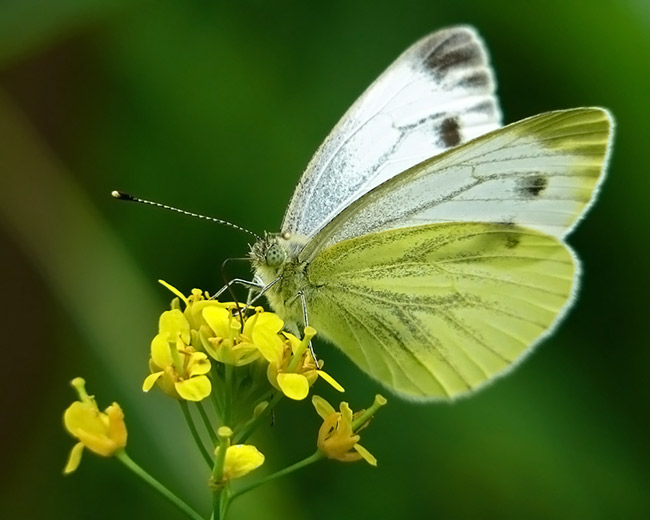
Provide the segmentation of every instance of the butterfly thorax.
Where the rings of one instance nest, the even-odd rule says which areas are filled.
[[[306,278],[306,263],[299,260],[298,253],[301,248],[300,244],[287,236],[277,235],[267,235],[255,243],[251,248],[250,256],[256,280],[265,287],[277,280],[265,293],[272,308],[285,322],[290,329],[294,329],[303,319],[299,292],[308,286]]]

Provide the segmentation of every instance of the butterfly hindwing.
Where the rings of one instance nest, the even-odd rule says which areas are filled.
[[[571,250],[558,239],[533,230],[506,224],[474,223],[447,223],[377,233],[340,242],[318,254],[308,268],[309,285],[307,293],[311,323],[337,345],[363,370],[383,384],[405,396],[417,399],[450,398],[472,390],[510,367],[558,322],[566,310],[573,294],[576,266]]]

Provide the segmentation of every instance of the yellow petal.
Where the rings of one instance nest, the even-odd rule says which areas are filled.
[[[336,412],[336,411],[325,399],[317,395],[312,396],[312,402],[319,416],[324,420]]]
[[[68,474],[74,472],[78,467],[80,463],[84,447],[83,443],[79,442],[80,443],[75,444],[70,453],[68,460],[64,469],[64,474]]]
[[[347,402],[341,402],[340,405],[340,411],[342,415],[342,422],[347,425],[351,425],[353,417],[353,413]]]
[[[145,378],[142,387],[143,392],[149,392],[154,385],[157,380],[162,376],[164,372],[163,371],[159,371],[151,374]]]
[[[105,435],[107,428],[101,417],[101,414],[95,405],[74,401],[64,413],[64,423],[67,430],[74,436],[78,436],[78,431],[83,430],[92,435]]]
[[[169,396],[175,399],[179,399],[180,397],[177,392],[175,388],[176,378],[177,376],[174,372],[168,371],[167,372],[163,372],[161,376],[157,379],[156,383],[163,392]]]
[[[223,307],[223,304],[215,300],[201,300],[199,301],[195,301],[192,305],[187,307],[185,311],[185,314],[190,322],[192,329],[198,329],[206,324],[202,314],[203,310],[207,307]]]
[[[214,344],[209,340],[214,338],[214,333],[211,328],[206,325],[202,325],[199,330],[200,344],[210,357],[217,360],[217,351]]]
[[[115,442],[118,447],[125,447],[127,440],[127,431],[124,419],[124,414],[119,404],[114,402],[112,405],[107,408],[105,412],[109,422],[108,429],[108,436]]]
[[[173,364],[173,359],[170,352],[169,335],[166,333],[161,333],[154,337],[151,344],[151,358],[155,365],[162,369]]]
[[[370,452],[360,445],[356,443],[353,447],[361,456],[366,461],[373,466],[377,466],[377,460]]]
[[[340,392],[344,392],[345,391],[343,387],[327,373],[321,370],[316,370],[316,371],[321,378],[322,378],[338,391]]]
[[[184,381],[175,383],[175,388],[181,398],[190,401],[200,401],[209,395],[211,391],[211,383],[207,376],[202,375],[185,380]]]
[[[361,460],[362,458],[360,454],[356,452],[350,451],[351,452],[344,453],[339,456],[335,457],[329,457],[344,462],[355,462]]]
[[[163,312],[159,321],[159,332],[168,334],[171,339],[180,336],[184,343],[189,344],[190,340],[190,325],[182,312],[178,309],[175,309]]]
[[[278,385],[284,394],[291,399],[296,400],[301,400],[307,397],[309,390],[309,383],[306,377],[300,374],[290,373],[280,373],[277,377],[277,381]]]
[[[188,368],[188,376],[191,377],[205,374],[209,372],[211,368],[211,364],[205,353],[199,352],[195,352],[191,354],[189,363]]]
[[[234,361],[235,366],[243,366],[251,363],[255,361],[261,357],[260,351],[258,349],[254,344],[247,342],[242,342],[236,344],[233,349]]]
[[[260,312],[256,315],[248,319],[245,324],[243,334],[252,338],[254,343],[262,341],[264,336],[276,336],[283,327],[284,323],[279,317],[278,315],[271,312]]]
[[[264,455],[251,445],[234,445],[227,448],[224,466],[224,479],[228,480],[243,476],[252,471],[263,464],[265,459]]]
[[[278,365],[274,363],[268,363],[266,371],[267,378],[273,387],[280,389],[277,382],[277,378],[279,370]]]
[[[228,338],[230,333],[229,327],[230,319],[230,312],[226,309],[222,307],[211,306],[203,309],[202,316],[217,337]]]
[[[86,448],[99,455],[107,457],[111,456],[122,446],[118,446],[112,439],[108,437],[108,431],[101,435],[90,433],[82,429],[76,431],[76,435],[80,441]]]
[[[187,298],[177,289],[166,282],[162,280],[158,280],[158,282],[164,286],[174,294],[184,301],[184,302],[187,306],[189,303]]]
[[[253,341],[256,348],[265,359],[270,363],[278,365],[281,363],[284,351],[284,345],[279,335],[275,334],[269,335],[255,335]]]

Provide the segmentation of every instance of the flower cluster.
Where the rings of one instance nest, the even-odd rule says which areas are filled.
[[[307,348],[316,331],[308,326],[303,340],[282,330],[284,323],[276,314],[264,311],[263,307],[255,307],[250,315],[249,308],[233,302],[222,303],[195,289],[188,298],[175,288],[162,281],[160,282],[178,297],[172,303],[172,310],[162,313],[159,324],[159,332],[154,338],[151,345],[150,374],[144,381],[143,390],[148,392],[156,383],[167,394],[174,398],[197,402],[209,396],[212,389],[208,375],[212,362],[239,367],[265,360],[268,364],[266,372],[270,384],[291,399],[301,400],[307,397],[310,388],[319,376],[341,392],[343,388],[330,376],[322,370],[322,359],[317,363]],[[184,302],[185,308],[181,312],[180,301]]]
[[[211,473],[208,485],[213,494],[214,517],[224,518],[233,499],[265,482],[284,475],[324,458],[346,461],[364,460],[375,467],[376,458],[359,444],[360,432],[386,400],[379,395],[368,409],[354,413],[346,402],[341,403],[338,411],[320,396],[314,395],[311,400],[323,422],[318,432],[315,452],[302,460],[237,490],[232,489],[232,481],[243,477],[262,465],[266,456],[246,440],[260,426],[269,423],[275,406],[284,396],[295,402],[304,400],[317,380],[322,379],[341,393],[345,390],[323,368],[323,360],[317,360],[310,346],[317,330],[306,326],[302,339],[284,330],[284,323],[279,316],[260,307],[251,307],[232,302],[219,302],[196,288],[187,296],[168,284],[160,282],[176,295],[170,309],[161,314],[156,335],[150,345],[149,372],[141,387],[146,393],[156,386],[179,403],[193,438]],[[79,465],[84,448],[104,457],[114,457],[163,495],[190,518],[197,520],[203,517],[137,465],[126,453],[127,431],[122,410],[116,402],[101,412],[93,397],[86,393],[84,379],[76,378],[72,383],[80,398],[65,410],[64,426],[78,442],[71,451],[64,473],[74,472]],[[206,436],[202,437],[196,424],[202,422]],[[211,403],[211,410],[204,406],[203,401]]]

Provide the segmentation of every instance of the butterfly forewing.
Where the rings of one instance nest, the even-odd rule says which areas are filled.
[[[470,391],[508,368],[561,318],[573,293],[575,266],[571,250],[558,239],[532,230],[505,224],[472,223],[430,225],[372,234],[338,243],[319,254],[309,267],[309,310],[313,325],[335,343],[362,369],[388,387],[411,398],[448,398]]]
[[[346,206],[386,180],[430,157],[500,126],[500,111],[494,94],[495,84],[483,43],[471,27],[456,27],[437,32],[417,42],[396,60],[367,90],[347,112],[316,153],[297,186],[284,218],[282,231],[305,237],[312,236]]]
[[[437,222],[501,222],[530,227],[557,237],[565,236],[590,204],[602,179],[610,142],[612,122],[608,111],[598,108],[581,108],[543,114],[506,126],[423,162],[380,185],[347,207],[307,244],[300,257],[304,259],[310,258],[324,248],[346,239],[375,232]]]

